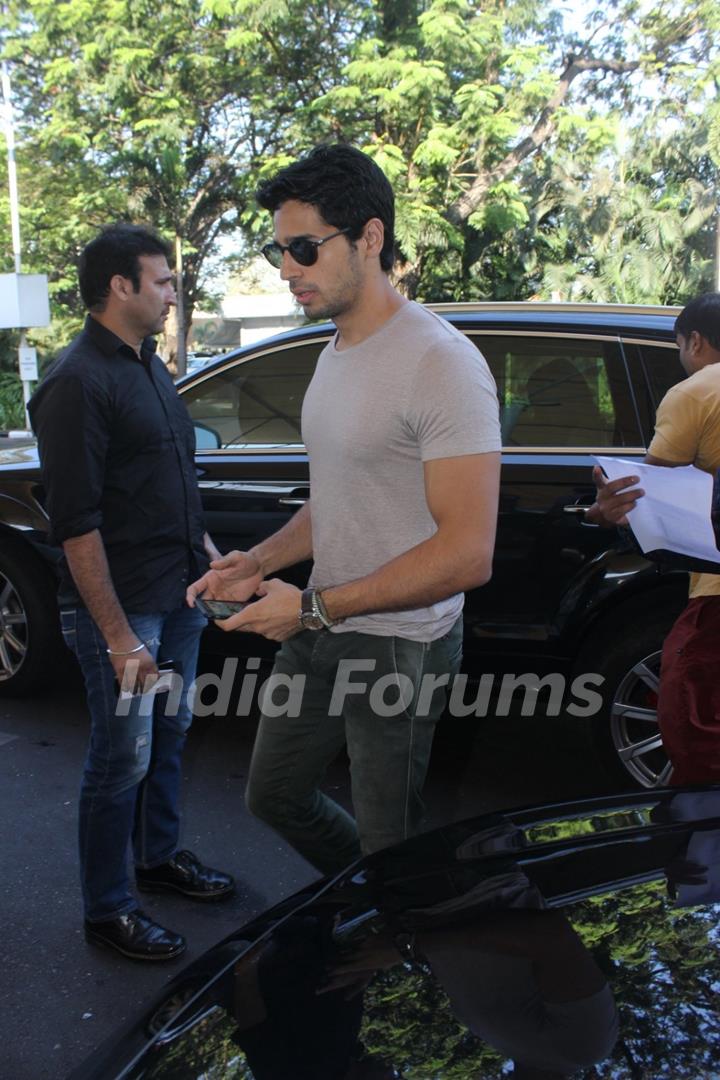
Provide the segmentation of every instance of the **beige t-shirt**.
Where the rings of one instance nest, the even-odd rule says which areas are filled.
[[[706,366],[669,390],[658,407],[654,436],[649,447],[649,454],[667,461],[682,464],[693,464],[698,468],[714,475],[720,467],[720,363]],[[691,573],[690,598],[720,594],[720,575]]]
[[[412,302],[404,304],[380,329],[355,346],[338,351],[332,340],[321,354],[302,407],[302,432],[309,453],[314,566],[311,582],[319,588],[341,585],[369,574],[432,536],[437,528],[426,503],[423,462],[432,460],[501,450],[496,386],[483,356],[465,336],[440,317]],[[460,593],[425,608],[352,617],[332,629],[338,633],[353,631],[430,642],[447,633],[461,613],[464,598]]]

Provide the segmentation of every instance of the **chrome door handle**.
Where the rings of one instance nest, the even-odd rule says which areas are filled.
[[[567,505],[562,508],[564,513],[575,514],[584,514],[589,509],[592,504],[588,503],[583,505],[575,504]]]
[[[308,502],[308,497],[282,497],[278,499],[278,504],[284,506],[301,506]]]

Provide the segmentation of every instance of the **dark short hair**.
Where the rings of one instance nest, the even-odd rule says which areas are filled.
[[[681,335],[686,339],[694,331],[701,335],[715,350],[720,350],[720,292],[709,292],[697,298],[686,305],[677,317],[674,328],[675,335]]]
[[[170,257],[170,247],[154,231],[143,226],[121,223],[106,226],[98,236],[87,244],[79,259],[79,286],[83,301],[88,310],[102,309],[109,294],[111,278],[118,274],[130,280],[136,293],[140,290],[141,269],[139,257],[145,255]]]
[[[314,206],[327,225],[346,230],[351,241],[359,239],[366,222],[377,217],[384,226],[384,241],[380,256],[380,267],[387,273],[392,267],[395,259],[394,220],[394,195],[391,185],[380,168],[368,155],[347,144],[319,145],[307,154],[259,185],[256,194],[257,202],[272,213],[288,200],[295,200]]]

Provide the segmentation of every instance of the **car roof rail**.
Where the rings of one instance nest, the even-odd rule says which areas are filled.
[[[682,310],[681,306],[610,304],[600,304],[592,302],[577,303],[560,301],[527,301],[475,301],[431,302],[423,305],[431,310],[443,313],[465,313],[499,311],[528,311],[588,314],[592,312],[612,314],[647,315],[663,315],[675,318]]]

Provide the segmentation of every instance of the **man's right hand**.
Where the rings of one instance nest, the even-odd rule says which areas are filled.
[[[586,511],[585,520],[591,523],[607,526],[628,525],[627,513],[633,509],[638,501],[645,493],[642,489],[634,487],[639,481],[638,476],[629,476],[609,481],[600,467],[596,465],[593,469],[593,478],[596,488],[596,502]]]
[[[187,590],[186,599],[189,606],[193,608],[196,596],[204,596],[209,599],[217,599],[243,601],[248,600],[254,595],[263,579],[263,574],[257,559],[249,552],[233,551],[219,559],[211,561],[209,571],[199,579],[191,584]]]
[[[123,692],[133,694],[142,693],[146,688],[150,689],[158,674],[157,665],[147,647],[137,652],[132,652],[127,655],[112,653],[108,653],[108,657],[115,673],[119,689]],[[132,648],[132,645],[126,647]]]

